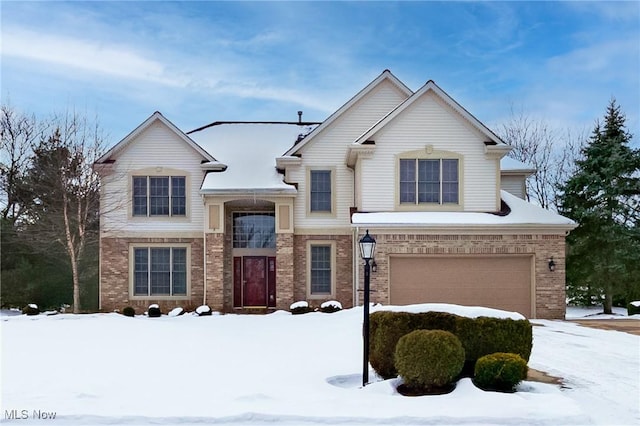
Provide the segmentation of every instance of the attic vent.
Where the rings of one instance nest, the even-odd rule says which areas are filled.
[[[302,140],[304,139],[305,135],[303,134],[299,134],[296,141],[295,140],[295,144],[297,144]]]

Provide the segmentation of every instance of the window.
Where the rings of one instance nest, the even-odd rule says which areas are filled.
[[[186,178],[182,176],[133,176],[133,216],[186,216]]]
[[[458,159],[400,159],[400,180],[399,196],[401,204],[415,204],[428,203],[441,204],[450,203],[457,204],[459,191]]]
[[[331,179],[331,171],[327,170],[310,170],[310,212],[332,212],[332,195],[331,190],[332,186]]]
[[[134,261],[133,282],[134,296],[187,296],[187,247],[134,247]]]
[[[332,291],[332,274],[331,263],[332,265],[331,245],[311,245],[310,286],[310,291],[311,295],[330,295]]]
[[[276,248],[275,213],[267,212],[259,212],[243,213],[237,212],[233,214],[233,248]]]

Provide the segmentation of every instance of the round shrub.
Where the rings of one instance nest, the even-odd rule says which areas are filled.
[[[453,334],[447,331],[439,330],[416,330],[399,338],[395,351],[395,365],[399,375],[403,378],[406,386],[413,389],[423,389],[427,391],[451,384],[461,371],[465,360],[465,354],[460,340]]]
[[[38,315],[40,312],[38,306],[35,304],[29,304],[22,309],[22,313],[28,315]]]
[[[122,313],[124,316],[133,317],[135,316],[135,309],[129,305],[122,310]]]
[[[210,307],[207,305],[201,305],[195,311],[198,316],[210,316],[212,315],[212,311]]]
[[[290,305],[290,310],[293,315],[309,313],[309,312],[313,312],[313,310],[306,301],[299,301]]]
[[[182,315],[186,312],[185,311],[182,307],[175,307],[175,308],[171,310],[168,314],[169,317],[173,317]]]
[[[333,313],[342,310],[342,305],[340,302],[333,300],[329,301],[327,301],[322,303],[320,307],[320,311],[324,313]]]
[[[158,305],[156,304],[152,304],[154,305],[150,305],[148,309],[148,316],[151,318],[160,317],[162,313]]]
[[[491,390],[509,392],[514,391],[517,384],[526,379],[528,371],[527,363],[522,357],[517,354],[509,353],[493,353],[482,357],[477,360],[475,367],[474,383],[480,388],[484,390]]]

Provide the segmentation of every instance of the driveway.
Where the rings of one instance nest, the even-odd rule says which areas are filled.
[[[620,331],[640,336],[640,320],[636,319],[626,319],[604,320],[595,320],[568,320],[568,322],[574,322],[581,325],[599,329]]]

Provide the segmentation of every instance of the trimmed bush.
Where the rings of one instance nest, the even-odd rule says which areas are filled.
[[[516,320],[481,317],[474,319],[463,317],[448,313],[436,312],[416,313],[380,311],[370,314],[370,356],[369,361],[379,376],[385,379],[396,377],[397,373],[394,362],[395,347],[399,339],[412,331],[421,329],[450,331],[459,338],[465,351],[466,364],[464,370],[465,374],[473,375],[475,363],[479,357],[497,352],[507,352],[519,354],[523,359],[528,360],[532,349],[532,327],[528,320]]]
[[[640,301],[633,301],[628,304],[627,308],[628,314],[629,316],[634,315],[640,314]]]
[[[414,330],[425,329],[449,331],[455,333],[457,316],[452,314],[440,312],[429,312],[416,314],[405,312],[378,311],[370,315],[370,355],[369,360],[376,373],[385,379],[396,377],[398,373],[395,366],[394,357],[396,344],[400,338]]]
[[[159,317],[163,314],[162,313],[158,305],[156,304],[152,304],[154,305],[150,305],[148,309],[148,317],[153,318]]]
[[[477,361],[475,366],[474,383],[480,388],[484,390],[488,390],[508,392],[513,392],[518,384],[527,377],[528,369],[527,363],[521,356],[511,353],[495,353],[480,357]]]
[[[38,315],[40,312],[38,306],[35,304],[27,304],[22,310],[22,314],[29,315]]]
[[[341,303],[337,301],[331,300],[332,301],[327,301],[322,303],[320,307],[320,311],[324,313],[333,313],[342,310],[342,305]]]
[[[308,302],[304,301],[299,301],[290,305],[290,312],[294,315],[303,314],[311,312],[313,312],[313,308],[309,307],[309,306]]]
[[[169,313],[168,311],[168,316],[170,317],[174,317],[183,315],[185,314],[185,310],[181,307],[174,307]]]
[[[532,327],[528,320],[518,320],[483,317],[474,318],[458,317],[455,334],[459,337],[465,349],[466,362],[465,373],[473,374],[476,361],[482,356],[499,352],[512,353],[519,355],[528,362],[531,353],[533,340]]]
[[[122,313],[124,316],[133,317],[135,316],[135,309],[129,305],[122,310]]]
[[[207,305],[201,305],[195,311],[198,316],[210,316],[212,315],[212,311],[210,307]]]
[[[461,371],[464,365],[465,355],[461,342],[454,334],[441,330],[416,330],[400,338],[395,349],[395,364],[399,374],[403,379],[406,386],[413,389],[423,389],[427,391],[451,384]]]

